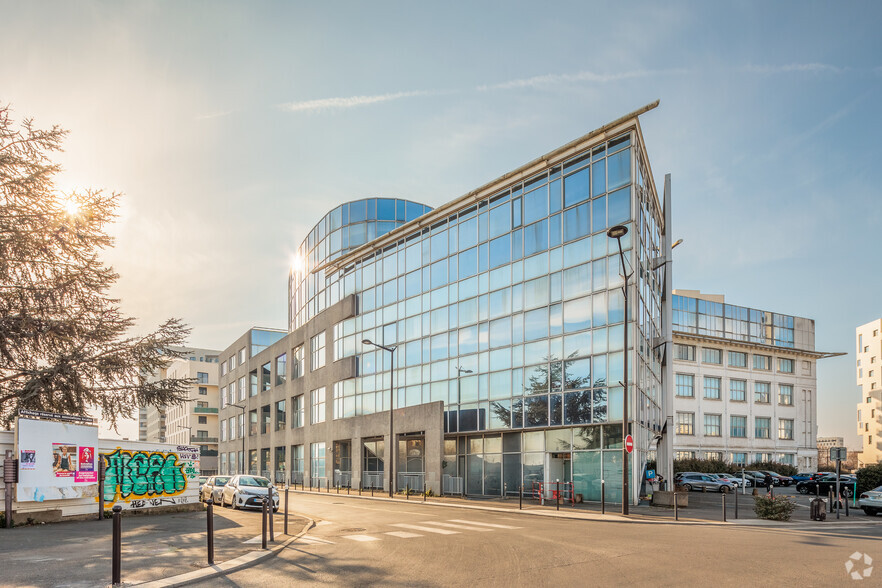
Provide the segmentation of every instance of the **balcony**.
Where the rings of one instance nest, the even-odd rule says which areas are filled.
[[[211,443],[215,444],[218,443],[218,438],[216,437],[191,436],[190,441],[192,443]]]
[[[218,408],[204,407],[194,407],[191,411],[195,414],[218,414]]]

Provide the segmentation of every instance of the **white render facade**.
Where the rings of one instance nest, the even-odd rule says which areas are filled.
[[[858,457],[859,466],[882,463],[882,400],[882,336],[882,319],[877,319],[856,328],[856,382],[859,388],[861,397],[857,407],[857,429],[861,439],[861,451]]]
[[[674,388],[673,417],[675,458],[721,459],[735,465],[772,461],[796,466],[800,471],[812,471],[818,466],[816,360],[832,355],[815,351],[813,320],[726,304],[723,296],[703,294],[697,291],[674,290]]]

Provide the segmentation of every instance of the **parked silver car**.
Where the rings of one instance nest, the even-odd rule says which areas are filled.
[[[268,478],[254,475],[236,475],[231,478],[223,488],[221,502],[222,506],[231,506],[235,509],[244,508],[261,508],[263,499],[268,495],[267,488],[272,484]],[[274,486],[272,490],[273,506],[273,513],[279,509],[279,493]]]
[[[220,504],[222,494],[222,490],[225,484],[230,480],[231,476],[212,476],[203,484],[200,490],[200,501],[204,502],[211,498],[215,504]]]
[[[882,512],[882,485],[871,490],[861,493],[858,504],[861,509],[869,516],[875,516],[877,513]]]
[[[687,491],[704,488],[709,491],[717,491],[725,493],[735,490],[735,484],[714,478],[707,474],[692,473],[682,475],[677,482]]]

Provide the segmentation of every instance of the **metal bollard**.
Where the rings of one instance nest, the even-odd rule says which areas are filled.
[[[335,484],[336,488],[336,492],[339,496],[340,490],[340,486],[339,482]]]
[[[117,585],[121,584],[121,513],[122,507],[116,504],[112,509],[113,514],[112,525],[112,584]]]
[[[406,483],[406,500],[409,500],[409,483],[410,482]]]
[[[736,521],[739,517],[738,498],[738,492],[736,491],[734,496],[735,500],[735,517]]]
[[[523,484],[520,484],[519,489],[519,510],[522,510],[523,506]]]
[[[371,490],[371,497],[375,496],[374,495],[374,487],[372,483]]]
[[[559,511],[560,501],[560,484],[559,480],[557,481],[556,482],[556,492],[555,490],[556,498],[556,510]]]
[[[329,493],[329,486],[330,480],[328,479],[326,479],[326,492]]]
[[[677,493],[675,488],[673,495],[674,509],[675,521],[679,521],[678,514],[678,506]]]
[[[350,495],[351,491],[351,480],[349,484],[347,487],[347,495]]]
[[[267,549],[267,527],[268,523],[267,518],[267,501],[265,497],[262,502],[262,549]]]
[[[722,520],[723,522],[727,522],[726,504],[726,494],[722,492]]]
[[[103,457],[100,453],[98,456],[98,495],[99,499],[98,508],[98,520],[103,520],[105,506],[104,493],[105,471],[106,465]]]
[[[849,501],[847,496],[846,496],[844,501],[845,511],[845,516],[848,517],[849,515]]]
[[[285,491],[285,501],[284,505],[285,509],[284,518],[284,534],[288,536],[288,519],[289,489],[286,484]]]
[[[213,499],[209,498],[206,502],[207,506],[207,557],[209,565],[214,565],[214,542],[213,511]]]
[[[832,488],[828,488],[828,497],[829,511],[832,515],[833,511],[833,492]]]
[[[273,528],[274,518],[275,503],[274,503],[272,490],[273,486],[270,484],[268,487],[268,495],[267,499],[269,503],[268,506],[269,532],[269,541],[274,543],[274,532]]]
[[[601,514],[605,514],[605,480],[601,480]]]
[[[427,491],[425,482],[424,481],[423,488],[423,502],[426,502],[426,499]]]

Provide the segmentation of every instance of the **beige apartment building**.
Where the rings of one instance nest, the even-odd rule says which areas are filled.
[[[857,427],[862,443],[862,449],[858,457],[859,466],[879,463],[882,459],[882,398],[882,340],[880,333],[882,329],[882,319],[877,319],[856,328],[856,381],[861,393],[861,398],[857,405]]]

